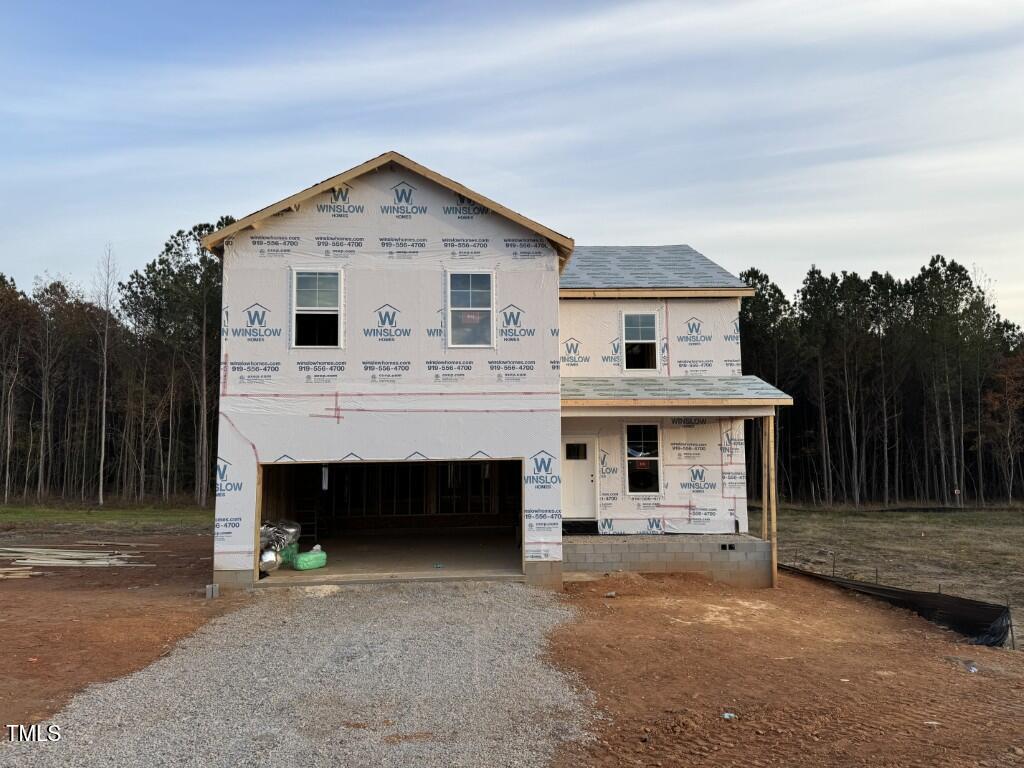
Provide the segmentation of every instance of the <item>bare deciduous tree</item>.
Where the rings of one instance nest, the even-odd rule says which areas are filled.
[[[93,282],[93,302],[101,313],[94,327],[98,337],[101,372],[100,391],[99,454],[97,478],[97,499],[100,506],[104,506],[104,490],[106,467],[108,388],[110,359],[111,325],[116,307],[119,280],[118,267],[112,246],[108,243],[96,269]]]

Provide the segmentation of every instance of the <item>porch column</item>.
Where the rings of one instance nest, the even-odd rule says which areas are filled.
[[[777,491],[775,449],[775,414],[762,417],[762,503],[761,538],[770,541],[771,549],[771,579],[772,587],[778,587],[777,517]]]
[[[767,417],[763,417],[759,419],[761,427],[761,438],[760,445],[762,453],[762,476],[761,505],[762,509],[760,538],[763,540],[768,540],[769,525],[769,512],[768,508],[769,488],[768,451],[769,433]]]

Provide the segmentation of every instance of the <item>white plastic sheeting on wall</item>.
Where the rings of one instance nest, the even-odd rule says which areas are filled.
[[[362,177],[265,221],[225,243],[221,397],[217,476],[215,570],[251,570],[255,552],[256,468],[258,463],[510,458],[523,460],[526,560],[560,560],[561,532],[559,454],[558,274],[556,253],[544,238],[418,175],[405,171],[382,170]],[[300,273],[339,274],[339,347],[298,348],[294,345],[296,290]],[[492,304],[472,319],[490,326],[491,344],[483,347],[451,348],[447,332],[449,273],[489,274]]]
[[[695,299],[565,299],[560,305],[560,358],[562,375],[598,377],[661,375],[740,375],[739,298]],[[654,313],[657,317],[659,364],[658,371],[626,371],[623,358],[623,315],[628,313]]]
[[[747,533],[746,476],[743,418],[665,417],[647,418],[638,410],[636,418],[571,418],[563,420],[563,436],[596,436],[598,441],[597,474],[599,479],[598,498],[598,530],[603,533]],[[627,424],[656,424],[659,428],[660,493],[655,494],[630,494],[627,485],[625,436]]]

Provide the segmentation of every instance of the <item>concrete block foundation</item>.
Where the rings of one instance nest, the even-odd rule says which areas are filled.
[[[558,590],[562,589],[562,583],[563,563],[555,561],[527,561],[524,565],[524,572],[527,584],[542,587]]]
[[[761,588],[771,586],[770,542],[746,535],[738,534],[707,535],[703,534],[672,534],[650,535],[563,535],[563,561],[560,570],[609,573],[619,571],[650,572],[690,572],[703,574],[715,581],[736,586]]]

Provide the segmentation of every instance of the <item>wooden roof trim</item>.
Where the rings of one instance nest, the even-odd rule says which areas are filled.
[[[791,406],[793,402],[792,398],[703,398],[679,399],[561,399],[561,408],[616,407],[738,407],[761,406]]]
[[[606,288],[602,289],[578,288],[560,288],[559,293],[560,298],[572,299],[609,298],[619,299],[626,298],[737,298],[750,297],[754,295],[754,289],[749,287],[733,287],[729,288]]]
[[[574,248],[574,240],[522,215],[394,151],[389,151],[340,174],[334,176],[253,213],[203,238],[202,246],[217,255],[222,255],[224,241],[270,217],[288,210],[296,210],[303,201],[336,188],[363,175],[393,163],[422,176],[465,197],[546,238],[555,248],[558,253],[561,268],[565,266]]]

